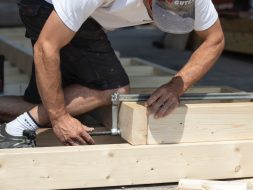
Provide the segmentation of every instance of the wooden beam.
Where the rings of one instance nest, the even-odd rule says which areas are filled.
[[[111,105],[108,106],[102,107],[101,107],[89,113],[89,114],[99,122],[109,129],[112,127],[112,120]],[[217,87],[214,86],[210,87],[195,87],[188,90],[187,93],[210,93],[229,92],[238,92],[238,90],[229,87],[223,86],[225,87]],[[156,88],[132,88],[131,90],[130,88],[130,93],[150,93],[154,92]],[[131,139],[134,139],[132,138],[138,134],[133,134],[133,131],[129,131],[129,134],[127,134],[132,136]],[[121,109],[124,113],[124,109],[128,110],[127,109],[123,103],[123,109]],[[129,126],[125,129],[134,129],[134,127],[131,127]],[[140,140],[139,136],[137,139],[138,139],[143,142],[146,142],[146,140]],[[129,125],[130,120],[124,119],[125,120],[129,123],[126,124]],[[145,127],[143,128],[141,127],[137,130],[141,130],[145,129]],[[142,108],[140,108],[141,112],[139,112],[143,114]],[[129,116],[129,113],[128,115],[131,119],[133,116]],[[124,125],[122,125],[122,127],[127,127]],[[126,114],[120,114],[124,116]],[[139,135],[142,137],[142,136],[140,133]],[[136,125],[134,122],[133,125]],[[125,112],[128,113],[130,112]]]
[[[119,186],[176,182],[182,178],[213,179],[221,179],[251,177],[253,176],[253,164],[252,160],[253,154],[253,141],[233,141],[229,142],[207,143],[200,143],[173,145],[132,146],[127,144],[68,147],[55,147],[47,148],[0,150],[0,181],[1,189],[18,189],[21,187],[27,187],[30,189],[59,189],[82,188]]]
[[[162,119],[157,120],[150,116],[148,122],[148,137],[147,144],[173,143],[194,142],[208,142],[215,141],[234,140],[238,140],[253,139],[253,119],[252,115],[253,111],[253,103],[217,103],[213,104],[187,104],[178,108],[169,116]]]
[[[218,190],[247,190],[247,183],[243,182],[222,181],[201,180],[187,179],[181,179],[178,186],[179,190]]]
[[[253,111],[253,103],[248,102],[244,103],[214,103],[192,104],[186,104],[179,107],[168,116],[157,120],[152,117],[154,116],[147,116],[145,107],[139,104],[127,102],[123,102],[119,118],[119,127],[123,129],[122,136],[126,141],[134,145],[147,144],[181,143],[192,142],[211,142],[229,140],[238,140],[253,139],[253,119],[252,115]],[[138,130],[138,136],[143,138],[140,141],[139,137],[137,142],[130,138],[134,135],[127,135],[130,134],[135,134]],[[132,118],[131,123],[127,122],[125,118]],[[143,126],[146,122],[148,126]],[[127,112],[123,109],[129,110]]]

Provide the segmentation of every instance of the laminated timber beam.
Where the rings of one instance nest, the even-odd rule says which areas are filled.
[[[147,116],[147,112],[146,107],[139,103],[127,102],[123,102],[121,106],[119,117],[119,125],[121,132],[121,136],[128,142],[133,145],[158,144],[200,142],[210,142],[232,140],[246,140],[253,139],[253,119],[252,115],[253,111],[253,103],[249,102],[233,103],[196,103],[182,104],[168,116],[157,120],[152,117],[154,116]]]
[[[112,120],[111,105],[107,106],[98,108],[95,110],[90,112],[89,114],[98,121],[102,124],[109,129],[112,127]],[[211,86],[207,87],[194,87],[189,89],[186,93],[214,93],[235,92],[239,92],[239,90],[229,87],[225,86],[221,87],[214,86]],[[136,94],[140,93],[141,94],[150,93],[154,92],[157,86],[156,84],[153,84],[153,87],[148,87],[136,88],[132,87],[130,90],[130,93]],[[149,77],[147,77],[141,82],[146,82]],[[168,79],[166,78],[165,77],[164,81],[160,81],[161,83]],[[218,102],[216,101],[208,101],[211,102]],[[151,83],[150,82],[148,86],[150,86]],[[195,102],[197,101],[193,101],[191,102]],[[217,101],[220,102],[222,101]]]
[[[24,187],[27,189],[61,189],[80,188],[103,187],[132,185],[151,184],[177,182],[182,178],[205,179],[220,179],[253,177],[253,164],[252,160],[253,154],[253,141],[236,141],[209,143],[197,143],[166,145],[132,146],[128,144],[103,145],[68,147],[55,147],[45,148],[0,150],[0,183],[1,189],[19,189]]]

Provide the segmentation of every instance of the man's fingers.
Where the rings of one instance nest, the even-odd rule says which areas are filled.
[[[178,104],[174,101],[167,101],[158,111],[155,115],[155,118],[159,118],[164,117],[171,113],[177,106]]]
[[[160,98],[161,94],[162,93],[158,90],[159,91],[154,92],[148,100],[147,99],[146,105],[147,107],[150,106],[154,103]]]
[[[79,144],[72,140],[67,140],[67,142],[63,143],[67,145],[65,146],[78,146]]]
[[[79,144],[79,145],[83,145],[87,143],[86,142],[82,137],[78,136],[73,139],[73,140]]]
[[[163,107],[166,102],[167,102],[170,97],[171,96],[166,95],[162,95],[164,96],[161,96],[158,100],[148,107],[148,113],[152,114],[156,114],[161,108],[162,107]]]
[[[95,143],[95,142],[90,135],[86,132],[82,132],[81,135],[83,139],[84,139],[86,143],[90,145],[94,145]]]
[[[154,114],[160,109],[160,105],[159,107],[157,103],[158,102],[154,103],[148,107],[148,113],[150,114]]]

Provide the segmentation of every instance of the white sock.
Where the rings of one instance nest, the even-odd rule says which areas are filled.
[[[39,127],[35,120],[26,112],[25,113],[19,116],[14,120],[6,124],[6,132],[11,135],[14,136],[23,136],[23,131],[25,130],[29,130],[36,131]]]

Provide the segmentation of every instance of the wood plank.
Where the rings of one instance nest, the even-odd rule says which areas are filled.
[[[99,122],[109,129],[111,128],[112,124],[112,120],[111,105],[107,106],[106,106],[98,108],[88,113],[93,117]],[[187,93],[209,93],[228,92],[238,92],[238,90],[229,87],[223,86],[225,87],[218,87],[213,86],[209,87],[195,87],[188,90]],[[156,88],[131,88],[130,91],[130,93],[150,93],[154,92]]]
[[[147,117],[145,107],[139,104],[134,103],[124,102],[120,112],[124,114],[124,109],[132,109],[132,112],[128,111],[127,116],[123,114],[119,115],[120,127],[125,129],[122,133],[122,137],[128,142],[134,145],[144,144],[146,135],[147,135],[147,144],[160,144],[175,143],[198,142],[210,142],[230,140],[238,140],[253,139],[253,119],[252,115],[253,111],[253,103],[248,102],[242,103],[214,103],[192,104],[188,104],[182,105],[175,110],[167,117],[159,119],[154,119],[152,115]],[[145,128],[144,126],[139,126],[138,123],[143,122],[143,124],[147,121],[147,131],[141,130],[142,134],[138,133],[143,139],[137,141],[141,144],[133,144],[133,140],[123,133],[133,133],[139,129],[139,127]],[[132,127],[128,127],[129,123],[125,122],[125,117],[135,118],[132,122]],[[138,117],[133,115],[137,113]]]
[[[190,190],[188,189],[195,190],[247,190],[247,183],[243,182],[223,181],[202,180],[186,179],[181,179],[178,186],[179,190]]]
[[[148,120],[148,137],[147,144],[173,143],[196,142],[210,142],[217,141],[234,140],[238,140],[253,139],[253,119],[252,115],[253,111],[253,103],[216,103],[212,104],[187,104],[176,109],[172,114],[167,117],[157,120],[151,116]]]
[[[80,188],[103,187],[162,183],[177,182],[182,178],[213,179],[244,178],[253,176],[253,164],[252,160],[253,154],[253,141],[234,141],[230,142],[206,143],[200,143],[173,145],[132,146],[127,144],[115,145],[102,145],[71,147],[59,147],[28,149],[0,150],[0,184],[2,189],[20,189],[20,187],[26,187],[30,189],[61,189]]]
[[[93,117],[99,122],[109,129],[112,127],[112,120],[111,105],[103,107],[101,107],[89,113],[92,117]],[[124,114],[122,114],[125,121],[123,123],[126,121],[125,125],[120,125],[123,127],[121,128],[126,127],[126,129],[129,129],[129,132],[124,131],[123,133],[125,138],[134,143],[134,138],[137,138],[139,142],[140,140],[142,143],[138,142],[141,144],[146,144],[146,139],[142,140],[139,138],[144,136],[141,134],[137,134],[130,130],[134,127],[128,126],[132,123],[130,122],[132,117],[129,113],[130,112],[125,112],[128,113],[128,117]],[[209,93],[228,92],[237,92],[238,90],[228,87],[218,87],[212,86],[214,87],[195,87],[188,90],[187,93]],[[151,93],[157,88],[139,88],[137,89],[130,89],[131,94],[132,93]],[[138,130],[142,131],[144,125],[139,125]],[[120,109],[125,113],[124,109],[128,110],[125,106],[123,109]],[[139,109],[142,111],[139,113],[143,113],[142,109]],[[133,122],[132,125],[137,125]],[[129,120],[124,118],[126,118],[129,117]],[[135,137],[139,135],[141,137]],[[124,132],[128,134],[124,134]],[[129,138],[126,137],[129,136]],[[139,143],[135,142],[136,143],[138,144]]]

